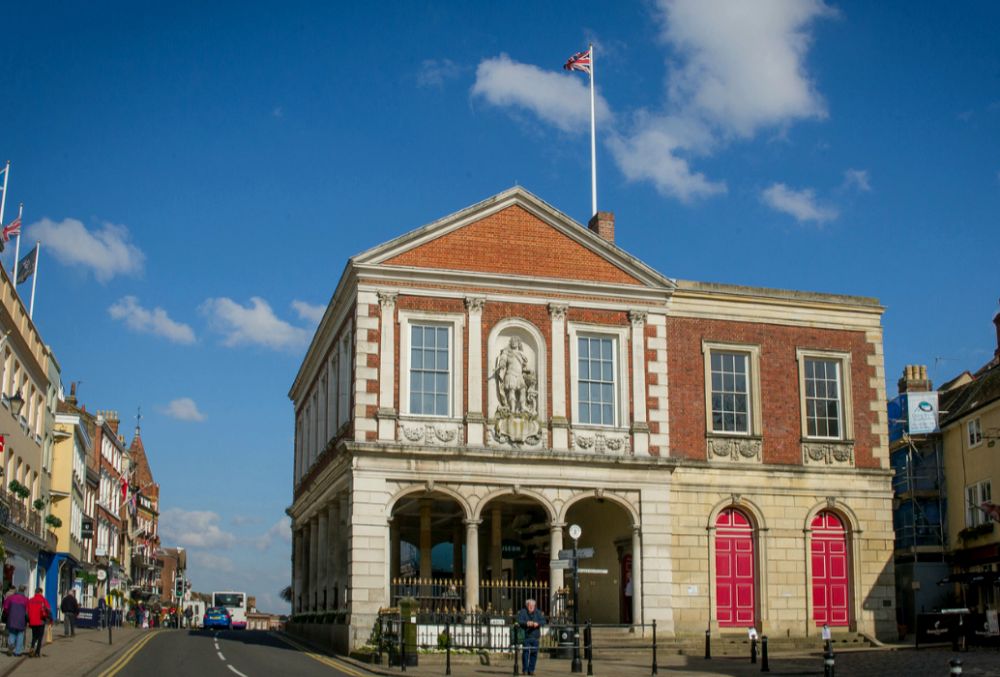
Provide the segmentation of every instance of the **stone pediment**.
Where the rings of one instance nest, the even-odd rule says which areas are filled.
[[[606,284],[673,289],[673,282],[522,188],[516,187],[354,257],[354,263],[407,268],[442,270],[511,277],[563,279]]]

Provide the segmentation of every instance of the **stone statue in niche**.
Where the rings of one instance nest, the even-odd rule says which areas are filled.
[[[496,383],[498,405],[494,415],[493,437],[499,441],[513,445],[536,444],[541,440],[541,427],[538,421],[538,390],[537,373],[523,349],[522,339],[516,335],[511,337],[507,346],[502,349],[497,357],[493,377]]]

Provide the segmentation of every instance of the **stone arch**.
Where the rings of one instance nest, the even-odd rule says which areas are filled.
[[[557,511],[552,504],[551,500],[543,493],[532,489],[525,489],[518,487],[505,487],[491,491],[482,497],[470,510],[471,520],[481,520],[483,516],[482,511],[484,507],[494,500],[506,496],[514,496],[531,498],[538,502],[545,512],[550,523],[554,521]]]
[[[544,335],[533,323],[523,318],[513,317],[501,320],[492,327],[487,339],[487,370],[489,375],[487,379],[487,419],[492,418],[498,403],[498,399],[493,371],[496,359],[502,347],[500,344],[505,335],[519,336],[535,353],[538,399],[538,420],[545,420],[548,403],[548,390],[547,369],[548,365],[547,348]]]
[[[754,625],[768,616],[768,597],[760,592],[768,589],[767,572],[767,540],[765,536],[768,529],[763,510],[753,501],[739,494],[732,494],[713,504],[707,516],[706,528],[707,536],[707,551],[710,621],[713,630],[718,631],[727,628],[720,622],[717,558],[717,525],[720,515],[727,509],[737,510],[747,517],[752,526],[754,583]]]
[[[734,494],[714,504],[709,513],[706,528],[711,530],[714,529],[720,514],[727,508],[733,508],[745,513],[750,519],[753,524],[754,531],[767,531],[768,529],[763,510],[755,503],[745,497]]]
[[[558,515],[558,522],[565,522],[570,508],[575,504],[588,499],[601,499],[610,501],[623,509],[630,518],[633,527],[637,527],[641,525],[640,518],[636,508],[626,499],[616,494],[607,492],[598,489],[594,490],[576,493],[569,498],[565,500]]]
[[[467,497],[456,490],[444,485],[425,483],[409,485],[400,489],[390,497],[386,504],[385,513],[386,518],[390,519],[396,507],[401,499],[408,497],[412,494],[424,493],[429,495],[435,493],[443,494],[455,500],[463,510],[466,520],[472,515],[472,510]]]
[[[806,513],[803,527],[806,570],[806,592],[807,612],[806,635],[815,635],[818,631],[816,624],[816,602],[814,598],[813,533],[812,522],[821,513],[828,512],[840,519],[844,526],[847,561],[848,611],[847,627],[852,631],[862,631],[859,621],[859,611],[863,606],[862,592],[857,582],[861,580],[859,544],[858,538],[861,533],[860,524],[857,515],[850,506],[836,498],[829,497],[815,503]]]
[[[817,515],[824,511],[832,512],[840,518],[844,523],[846,530],[851,534],[861,534],[860,523],[855,512],[845,503],[837,499],[830,499],[828,498],[813,505],[806,514],[803,526],[803,531],[807,533],[811,531],[811,526],[812,522]]]

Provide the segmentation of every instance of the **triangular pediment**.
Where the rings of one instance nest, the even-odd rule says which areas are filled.
[[[520,278],[564,279],[602,284],[673,288],[673,282],[522,188],[516,187],[368,251],[354,258],[355,263],[408,268],[446,270]]]

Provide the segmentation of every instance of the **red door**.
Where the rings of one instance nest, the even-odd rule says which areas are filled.
[[[717,616],[719,627],[749,627],[755,625],[755,590],[754,551],[752,527],[746,516],[737,510],[726,509],[719,516],[716,523],[716,584]]]
[[[812,535],[811,557],[812,563],[812,588],[814,612],[814,618],[817,625],[844,626],[849,625],[849,593],[846,534],[843,522],[832,512],[820,512],[811,523]]]

